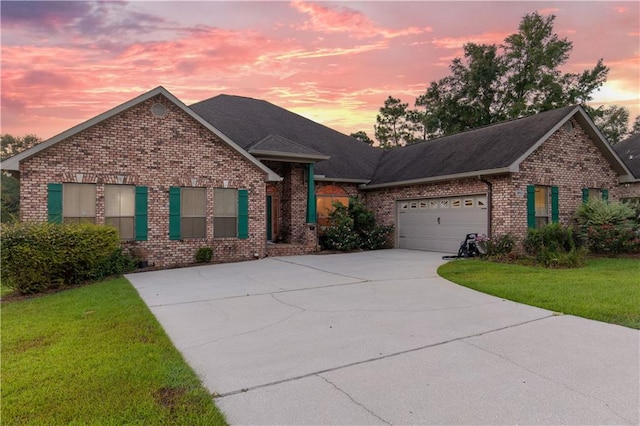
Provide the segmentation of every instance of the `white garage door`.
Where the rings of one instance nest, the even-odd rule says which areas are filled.
[[[397,201],[399,248],[433,251],[448,253],[457,253],[461,242],[468,233],[487,234],[487,196],[479,195],[439,198],[432,198],[402,201]]]

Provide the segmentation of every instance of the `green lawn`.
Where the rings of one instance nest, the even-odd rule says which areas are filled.
[[[3,302],[1,314],[2,397],[1,414],[2,425],[27,424],[98,424],[102,425],[145,424],[221,425],[227,423],[214,404],[212,398],[172,344],[149,310],[126,279],[119,278],[58,293],[21,301]]]
[[[574,269],[551,269],[473,260],[463,260],[453,261],[443,265],[438,269],[438,273],[444,278],[467,287],[503,298],[547,309],[553,311],[625,326],[640,329],[640,261],[636,259],[621,259],[596,258],[588,260],[586,267]]]

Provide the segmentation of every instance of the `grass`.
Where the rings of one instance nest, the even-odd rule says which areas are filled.
[[[20,301],[3,302],[1,316],[2,396],[1,417],[3,425],[32,424],[62,425],[73,424],[98,424],[102,425],[147,424],[222,425],[227,423],[214,404],[212,398],[172,344],[149,310],[126,279],[119,278],[58,293]]]
[[[562,313],[620,325],[640,330],[640,261],[634,259],[588,258],[586,267],[573,269],[553,269],[471,260],[453,261],[441,266],[437,271],[441,276],[455,283],[502,298]]]

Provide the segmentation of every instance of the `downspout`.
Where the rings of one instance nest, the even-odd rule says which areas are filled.
[[[493,187],[492,183],[484,178],[480,174],[479,180],[487,185],[487,221],[488,221],[487,225],[487,229],[488,237],[491,238],[492,234],[492,201]]]

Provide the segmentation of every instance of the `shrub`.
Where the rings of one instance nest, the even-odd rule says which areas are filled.
[[[330,216],[332,225],[326,229],[321,237],[321,244],[324,249],[346,251],[357,249],[375,250],[387,247],[389,243],[389,238],[393,230],[392,226],[379,225],[375,223],[375,217],[373,213],[365,207],[364,203],[355,198],[350,198],[348,208],[340,203],[334,203],[334,210]]]
[[[584,238],[591,252],[599,254],[606,253],[612,254],[629,253],[637,251],[640,246],[640,242],[637,233],[631,227],[619,225],[616,226],[605,224],[603,225],[595,225],[586,227],[583,239]]]
[[[323,248],[331,250],[348,251],[360,247],[360,238],[358,234],[354,229],[354,221],[346,207],[339,203],[334,204],[335,210],[330,214],[332,225],[325,230],[324,238],[322,238]]]
[[[94,280],[100,280],[109,276],[118,275],[134,270],[136,268],[138,261],[123,251],[122,247],[118,247],[108,256],[94,266],[88,276],[89,279]]]
[[[393,226],[377,225],[376,223],[371,230],[365,230],[361,231],[361,248],[368,250],[375,250],[385,248],[389,246],[389,239],[393,231]]]
[[[625,203],[607,202],[600,200],[594,199],[580,205],[575,214],[575,218],[581,226],[612,225],[621,225],[626,224],[634,218],[635,212],[631,206]]]
[[[35,293],[62,286],[75,284],[94,277],[101,277],[107,272],[127,263],[116,251],[119,246],[119,236],[115,228],[89,224],[75,225],[64,225],[44,223],[23,223],[25,224],[2,225],[1,248],[1,271],[4,284],[22,294]]]
[[[578,267],[584,264],[586,253],[585,249],[576,245],[572,228],[563,226],[557,223],[553,223],[536,229],[529,229],[526,237],[523,242],[523,247],[528,254],[534,257],[536,261],[548,267]]]
[[[202,247],[197,250],[195,257],[196,262],[201,263],[209,263],[211,260],[213,255],[213,251],[211,247]]]
[[[635,219],[636,213],[631,205],[624,203],[610,203],[599,200],[591,200],[579,206],[574,217],[579,224],[580,236],[591,252],[615,254],[631,252],[639,250],[638,235],[637,231],[638,225]]]
[[[510,233],[506,233],[489,238],[485,237],[479,235],[477,240],[480,250],[489,258],[499,258],[507,256],[512,252],[515,246],[515,238]]]
[[[528,229],[527,236],[523,242],[523,246],[526,252],[531,255],[536,256],[545,248],[551,252],[569,252],[576,246],[573,234],[573,230],[569,227],[565,227],[557,223],[553,223],[536,229]]]

